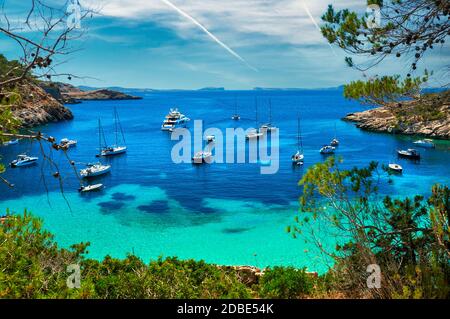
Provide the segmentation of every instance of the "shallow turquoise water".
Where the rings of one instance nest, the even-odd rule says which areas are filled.
[[[90,257],[100,259],[108,254],[118,258],[133,252],[147,261],[162,256],[202,259],[220,264],[268,266],[273,265],[290,265],[323,271],[326,267],[317,250],[302,239],[292,239],[285,231],[286,225],[291,225],[298,208],[297,199],[300,193],[297,183],[308,166],[323,160],[317,149],[333,137],[335,123],[341,144],[337,153],[344,158],[344,167],[367,165],[373,159],[385,164],[394,159],[394,149],[410,147],[414,138],[364,132],[340,120],[345,114],[363,108],[356,104],[345,101],[339,91],[293,91],[287,92],[166,92],[146,93],[142,101],[91,102],[70,106],[76,116],[74,121],[49,125],[40,129],[58,138],[68,137],[79,140],[79,145],[69,153],[76,162],[93,162],[97,145],[96,124],[98,117],[102,118],[108,138],[112,139],[112,110],[115,105],[120,115],[129,150],[127,154],[108,160],[113,167],[111,174],[97,180],[108,186],[102,193],[81,195],[76,191],[78,184],[64,158],[56,153],[54,157],[64,177],[65,201],[48,165],[42,162],[35,167],[7,171],[4,176],[17,186],[12,190],[0,184],[0,210],[10,208],[18,212],[26,208],[44,219],[46,227],[56,235],[56,239],[63,247],[79,242],[91,242]],[[195,167],[190,164],[173,164],[170,157],[171,148],[175,143],[166,132],[160,132],[160,123],[170,107],[179,106],[182,112],[193,119],[203,119],[205,127],[227,128],[240,124],[244,129],[254,125],[254,97],[258,95],[262,122],[268,118],[267,101],[272,98],[274,124],[280,127],[280,171],[275,175],[261,175],[258,164],[217,164],[210,166]],[[396,196],[406,196],[429,193],[432,183],[450,184],[450,143],[440,141],[436,150],[421,150],[423,159],[420,164],[398,159],[406,172],[402,176],[394,177],[394,184],[386,184],[386,176],[382,176],[381,193]],[[296,148],[297,112],[301,112],[306,161],[304,168],[293,168],[289,159]],[[0,149],[0,154],[6,163],[19,153],[38,154],[38,145],[22,142],[18,145]],[[237,95],[243,120],[238,123],[230,121]]]

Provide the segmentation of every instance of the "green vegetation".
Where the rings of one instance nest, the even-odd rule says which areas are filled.
[[[340,160],[330,157],[323,163],[319,163],[310,168],[299,183],[303,188],[303,193],[300,199],[301,209],[295,225],[289,229],[292,234],[314,242],[326,254],[335,260],[335,267],[331,270],[337,280],[333,283],[335,289],[353,297],[412,298],[450,298],[450,229],[449,225],[450,207],[450,191],[448,187],[435,185],[432,190],[432,195],[426,200],[421,196],[402,199],[387,197],[380,199],[377,194],[381,176],[377,169],[378,164],[373,162],[367,168],[344,170],[339,169]],[[382,284],[380,289],[368,289],[366,267],[372,264],[380,265],[382,272]],[[341,240],[334,248],[320,244],[325,236],[330,236],[328,232],[316,232],[315,225],[327,225],[335,230]]]
[[[0,228],[0,264],[2,268],[0,275],[0,298],[256,298],[261,297],[298,298],[310,293],[315,278],[300,270],[277,268],[268,271],[261,281],[244,285],[237,270],[216,266],[200,261],[187,260],[181,261],[176,258],[160,259],[151,262],[147,265],[137,257],[130,254],[124,261],[107,256],[102,262],[86,258],[88,244],[77,244],[68,249],[62,249],[57,246],[52,235],[42,228],[42,222],[26,213],[12,216]],[[68,289],[66,282],[69,275],[66,271],[69,264],[79,264],[81,268],[81,287],[77,289]]]
[[[353,82],[345,86],[345,97],[374,105],[384,105],[404,99],[416,99],[422,85],[427,82],[431,74],[425,70],[424,75],[414,77],[425,54],[444,44],[450,33],[450,6],[448,1],[438,0],[383,0],[367,0],[366,3],[376,10],[370,14],[366,12],[360,14],[347,9],[337,11],[331,4],[321,18],[324,23],[321,29],[323,35],[330,44],[336,45],[350,55],[345,58],[346,65],[362,72],[366,79]],[[402,59],[410,64],[409,70],[402,75],[380,76],[370,77],[366,72],[391,58],[396,59]],[[443,64],[442,68],[449,67]]]

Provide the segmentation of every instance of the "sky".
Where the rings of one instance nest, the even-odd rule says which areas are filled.
[[[82,78],[72,80],[72,84],[98,87],[117,86],[132,88],[178,89],[196,89],[206,87],[224,87],[228,89],[250,89],[256,87],[285,88],[318,88],[338,86],[353,80],[362,79],[364,75],[347,67],[344,61],[345,53],[337,47],[331,48],[316,26],[321,23],[320,18],[331,2],[337,9],[349,8],[361,13],[366,12],[365,0],[156,0],[80,0],[81,8],[94,8],[99,11],[93,18],[81,23],[86,32],[85,36],[74,44],[79,50],[68,57],[58,67],[59,73],[72,73]],[[372,70],[365,75],[405,73],[408,68],[408,61],[388,61],[380,67]],[[431,69],[449,61],[448,46],[435,51],[427,58],[425,66]],[[20,17],[29,0],[3,0],[11,17]],[[0,37],[1,52],[14,59],[20,52],[15,44]]]

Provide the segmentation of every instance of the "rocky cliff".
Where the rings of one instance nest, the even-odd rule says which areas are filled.
[[[416,135],[420,135],[433,138],[446,139],[450,139],[450,90],[446,92],[424,96],[419,100],[398,103],[362,112],[348,114],[344,120],[356,123],[357,127],[365,130],[390,133],[395,132],[399,134]]]
[[[18,87],[22,98],[20,103],[13,108],[12,111],[15,118],[19,119],[24,127],[31,127],[45,124],[51,122],[56,122],[64,120],[69,120],[73,119],[73,114],[68,108],[64,107],[61,103],[46,92],[39,86],[31,83],[27,83]]]

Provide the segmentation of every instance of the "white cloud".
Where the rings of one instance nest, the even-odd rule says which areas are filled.
[[[233,47],[238,47],[242,45],[239,41],[234,41],[244,36],[269,36],[272,40],[295,45],[321,43],[326,45],[325,41],[311,21],[300,0],[229,0],[225,1],[209,0],[171,0],[175,5],[193,17],[212,32],[217,35]],[[109,0],[102,3],[102,14],[109,16],[133,20],[147,20],[159,23],[164,26],[174,29],[183,37],[204,36],[192,22],[177,14],[161,0]],[[319,22],[322,15],[331,1],[341,8],[346,7],[364,9],[365,0],[344,0],[339,2],[330,0],[303,0],[307,5],[314,19]],[[98,5],[98,1],[90,0],[83,0],[82,4],[94,3]]]

